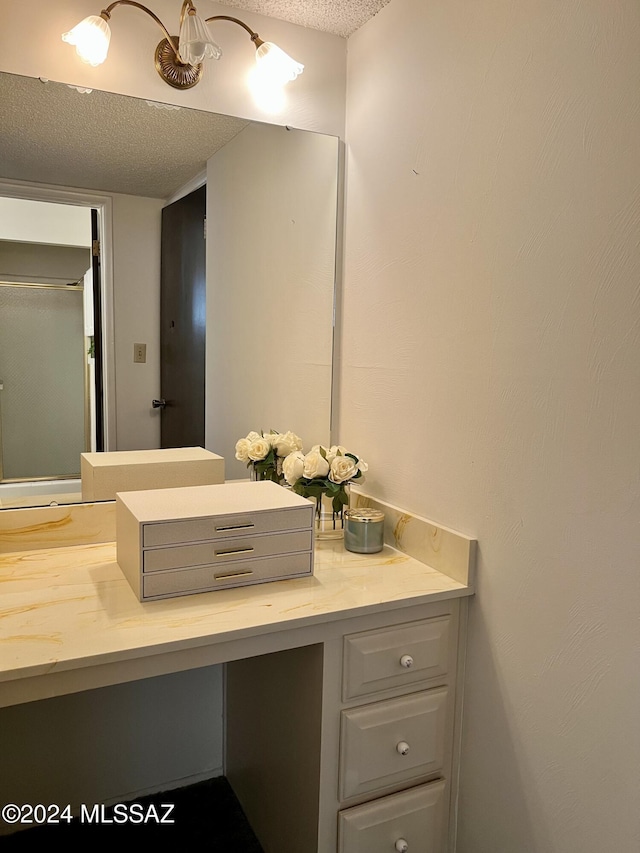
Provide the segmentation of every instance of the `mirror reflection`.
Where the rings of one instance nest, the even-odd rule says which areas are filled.
[[[25,234],[16,231],[17,216],[3,205],[16,202],[0,185],[0,280],[12,294],[20,284],[27,300],[21,321],[2,306],[0,320],[14,329],[0,355],[0,443],[4,461],[0,485],[1,507],[67,503],[79,498],[79,451],[99,448],[100,415],[114,418],[115,412],[102,411],[95,389],[96,354],[110,354],[97,340],[111,321],[114,335],[115,393],[106,403],[117,408],[117,433],[105,449],[120,450],[201,444],[225,457],[228,479],[248,476],[243,465],[234,459],[235,441],[252,429],[294,430],[310,444],[327,441],[330,434],[338,144],[337,138],[188,109],[178,109],[104,92],[80,92],[70,86],[0,73],[0,182],[19,181],[99,192],[112,197],[114,245],[100,249],[113,252],[113,304],[105,299],[99,327],[94,328],[89,237],[33,233],[40,216],[22,217],[30,227]],[[184,322],[179,306],[159,312],[162,290],[182,292],[193,285],[161,280],[160,255],[166,256],[167,212],[204,186],[206,198],[201,250],[206,260],[200,299],[181,300],[190,321],[182,337],[188,342],[202,333],[203,346],[194,355],[183,342],[175,349],[174,331]],[[52,285],[61,302],[62,288],[75,288],[74,334],[63,329],[42,296],[53,293]],[[166,418],[193,427],[193,402],[180,396],[189,387],[204,441],[164,436]],[[55,446],[73,436],[76,471],[53,462]],[[168,357],[183,377],[172,390],[164,387]],[[74,342],[73,364],[55,368],[65,340]],[[50,337],[43,339],[37,325],[18,334],[21,322],[40,316]],[[62,402],[73,375],[78,407]],[[136,329],[136,319],[145,317],[157,338]],[[136,364],[137,343],[146,343],[146,363]],[[29,351],[36,385],[26,382]],[[168,398],[166,408],[152,409],[152,398]],[[27,353],[16,351],[15,339],[25,340]],[[17,447],[30,465],[18,467]],[[174,242],[177,227],[172,220],[167,227]],[[38,423],[41,431],[34,436],[28,426]],[[69,213],[69,204],[54,206]]]

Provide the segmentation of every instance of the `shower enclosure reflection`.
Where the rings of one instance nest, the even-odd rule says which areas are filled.
[[[79,454],[87,449],[88,427],[86,410],[88,359],[85,344],[82,284],[67,286],[0,282],[0,481],[8,481],[79,476]]]
[[[30,494],[24,482],[79,477],[79,453],[92,448],[93,424],[95,410],[92,377],[93,302],[91,288],[91,212],[85,208],[0,197],[0,483],[11,483],[0,490],[0,501]],[[48,491],[59,491],[54,482]]]

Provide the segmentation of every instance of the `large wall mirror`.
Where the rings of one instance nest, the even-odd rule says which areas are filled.
[[[246,468],[234,459],[235,441],[251,430],[294,430],[309,444],[330,441],[338,204],[339,140],[334,137],[97,91],[86,91],[58,83],[0,72],[0,207],[7,198],[1,182],[18,182],[112,195],[119,200],[112,208],[114,234],[138,226],[146,208],[154,210],[158,226],[161,209],[206,183],[206,315],[197,319],[206,326],[205,446],[225,457],[227,479],[247,477]],[[72,459],[90,447],[96,419],[90,405],[60,406],[68,421],[55,414],[56,404],[66,392],[49,384],[49,399],[43,410],[55,413],[51,424],[30,404],[39,398],[38,379],[56,374],[64,386],[67,377],[92,388],[91,368],[54,370],[56,350],[74,326],[82,337],[92,330],[80,319],[82,300],[61,288],[89,286],[91,239],[24,238],[4,221],[0,212],[0,291],[19,305],[19,310],[0,309],[13,332],[0,343],[0,436],[8,482],[0,482],[0,508],[73,502],[80,492],[73,478],[52,489],[37,480],[55,476],[55,468],[30,470],[25,477],[14,462],[18,446],[25,458],[41,456],[48,448],[60,455],[60,437],[73,436]],[[139,417],[151,418],[151,394],[142,402],[136,394],[131,353],[119,351],[118,320],[140,310],[135,278],[123,289],[118,270],[128,272],[127,261],[114,244],[113,289],[118,309],[110,319],[115,333],[115,387],[120,420],[137,407],[143,407]],[[137,256],[131,265],[142,271],[159,270],[159,238],[147,239],[151,229],[140,228],[144,238],[135,241]],[[51,334],[45,338],[36,326],[18,332],[19,317],[38,319]],[[130,449],[137,422],[130,417],[129,445],[122,446],[120,425],[114,449]],[[58,318],[73,301],[75,314],[67,329]],[[159,282],[146,285],[150,301],[159,302]],[[25,352],[15,350],[21,340],[35,360],[30,373]],[[117,220],[124,210],[131,223]],[[42,428],[37,436],[31,429],[37,422]],[[82,339],[83,359],[89,348]],[[34,216],[25,217],[34,228]]]

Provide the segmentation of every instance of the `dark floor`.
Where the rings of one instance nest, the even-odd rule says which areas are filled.
[[[202,845],[212,853],[264,853],[247,822],[240,806],[226,779],[220,777],[189,786],[139,798],[119,809],[119,820],[128,819],[118,824],[112,807],[104,807],[104,820],[92,823],[78,818],[69,823],[36,826],[7,836],[0,836],[0,850],[35,850],[39,844],[49,844],[56,840],[82,839],[89,841],[108,838],[111,842],[130,840],[153,842],[173,840],[182,846],[190,843]],[[171,804],[175,807],[167,815],[168,808],[162,808],[162,804]],[[174,822],[170,824],[160,822],[165,816]],[[135,803],[136,809],[130,808]]]

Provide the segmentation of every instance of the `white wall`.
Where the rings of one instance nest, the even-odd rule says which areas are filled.
[[[117,450],[147,449],[160,447],[160,410],[151,408],[151,400],[160,396],[160,265],[162,200],[113,194],[113,258]],[[133,363],[134,343],[147,343],[146,363]]]
[[[46,243],[26,243],[15,241],[5,241],[0,238],[0,281],[47,284],[69,284],[83,279],[91,265],[90,247],[79,247],[51,245]],[[89,318],[85,309],[85,328]],[[86,335],[93,333],[84,331]],[[92,280],[89,276],[89,286]]]
[[[346,41],[339,37],[253,14],[241,12],[206,0],[201,9],[208,17],[220,14],[230,14],[243,20],[266,41],[273,41],[305,66],[305,71],[287,90],[287,103],[279,114],[269,114],[256,105],[246,85],[246,76],[255,64],[255,50],[248,34],[237,25],[227,22],[212,25],[212,31],[223,51],[222,59],[207,67],[200,83],[191,90],[179,91],[163,82],[154,67],[154,49],[164,34],[148,15],[132,7],[119,7],[113,11],[110,23],[112,34],[109,56],[104,64],[95,68],[82,63],[71,46],[62,42],[61,35],[86,16],[100,14],[101,5],[93,0],[59,0],[54,4],[44,0],[23,0],[18,4],[3,3],[0,33],[0,70],[100,89],[133,96],[344,136],[344,118]],[[178,30],[180,3],[176,0],[154,0],[151,7],[174,35]],[[25,35],[25,21],[28,21],[28,39]]]
[[[479,538],[478,592],[471,607],[458,853],[635,853],[640,847],[640,682],[637,675],[640,646],[640,441],[640,290],[640,155],[640,8],[634,0],[565,0],[464,2],[460,0],[394,0],[349,40],[347,116],[347,228],[339,440],[369,460],[368,488],[382,498]]]
[[[265,125],[249,125],[209,160],[207,180],[207,344],[206,367],[206,448],[224,456],[227,479],[248,477],[245,464],[234,460],[235,443],[251,430],[293,431],[303,439],[307,450],[315,443],[329,444],[331,423],[331,390],[338,164],[338,141],[335,137]]]
[[[85,208],[27,200],[0,197],[0,234],[3,240],[37,243],[44,243],[64,246],[91,247],[91,220],[89,211]]]

